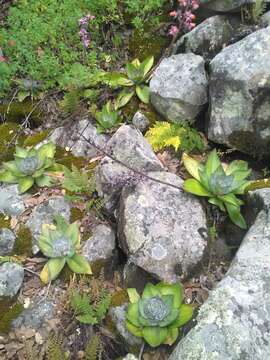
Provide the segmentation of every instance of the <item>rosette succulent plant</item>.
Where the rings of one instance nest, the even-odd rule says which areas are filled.
[[[24,193],[35,184],[41,187],[46,186],[51,186],[53,181],[51,176],[47,175],[51,172],[57,171],[57,167],[54,159],[55,151],[55,145],[51,142],[43,145],[38,149],[31,148],[27,149],[17,146],[14,156],[14,161],[11,161],[3,163],[3,168],[0,172],[0,181],[8,183],[17,183],[20,193]]]
[[[179,283],[175,284],[167,284],[162,282],[156,285],[149,283],[146,285],[141,298],[134,288],[128,289],[128,293],[130,301],[126,315],[126,325],[129,332],[138,337],[142,337],[151,347],[156,347],[162,344],[172,345],[177,339],[179,332],[179,328],[191,319],[193,312],[193,308],[189,305],[183,304],[183,291],[182,287]]]
[[[127,63],[126,68],[126,75],[121,73],[112,73],[105,75],[104,80],[106,82],[113,87],[127,87],[131,90],[125,90],[121,91],[116,100],[115,106],[117,109],[122,107],[126,105],[131,99],[136,92],[139,99],[144,103],[149,103],[149,88],[146,84],[149,79],[149,74],[152,67],[154,63],[154,57],[150,56],[142,62],[139,61],[139,59],[134,59],[131,63]]]
[[[121,119],[119,118],[119,114],[117,110],[115,110],[111,102],[109,101],[103,106],[101,111],[96,113],[96,119],[98,123],[98,125],[97,129],[99,133],[101,133],[107,130],[110,130],[121,122]]]
[[[92,274],[91,268],[87,260],[83,256],[78,254],[80,243],[80,235],[77,223],[69,224],[60,216],[56,216],[55,219],[56,225],[48,224],[43,224],[41,234],[38,243],[40,249],[44,255],[50,259],[44,267],[40,275],[41,280],[45,283],[47,283],[57,278],[66,263],[72,271],[79,274]]]
[[[184,190],[193,194],[200,196],[208,197],[209,203],[218,206],[221,211],[227,211],[232,222],[241,228],[245,229],[247,227],[244,219],[240,212],[240,208],[243,203],[236,195],[244,194],[245,190],[250,183],[250,181],[246,180],[251,171],[245,161],[234,161],[229,164],[222,164],[218,157],[216,150],[213,150],[208,157],[205,165],[204,165],[186,154],[183,154],[183,162],[187,170],[193,177],[193,179],[187,179],[183,185]]]

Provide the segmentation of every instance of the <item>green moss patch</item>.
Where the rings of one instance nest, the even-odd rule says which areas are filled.
[[[24,309],[23,305],[19,303],[18,303],[12,299],[6,299],[0,298],[0,333],[8,333],[9,330],[12,322],[15,319],[21,314]]]
[[[14,247],[12,254],[15,255],[19,255],[30,256],[32,253],[32,235],[30,230],[26,227],[22,225],[19,229],[16,235],[16,239]]]

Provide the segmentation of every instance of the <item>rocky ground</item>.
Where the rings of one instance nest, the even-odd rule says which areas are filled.
[[[251,191],[245,197],[245,212],[249,227],[246,232],[236,228],[222,215],[197,197],[183,191],[182,184],[187,175],[180,161],[180,156],[172,151],[155,153],[143,135],[151,122],[143,113],[139,112],[128,122],[120,126],[114,133],[99,134],[91,117],[81,115],[72,122],[48,131],[42,140],[54,142],[58,147],[57,162],[92,170],[97,191],[76,201],[70,201],[69,194],[59,186],[44,189],[36,188],[21,196],[16,185],[0,184],[0,359],[44,359],[51,331],[61,335],[63,347],[76,359],[85,358],[83,350],[88,338],[97,333],[102,338],[104,359],[122,358],[130,351],[125,360],[136,360],[141,346],[141,340],[129,334],[125,326],[125,311],[127,304],[126,287],[136,287],[141,291],[147,281],[183,282],[185,292],[185,301],[193,305],[195,310],[194,318],[183,330],[180,340],[174,349],[164,346],[157,350],[146,348],[140,359],[201,360],[270,360],[270,225],[269,219],[270,189]],[[205,18],[198,26],[175,42],[170,56],[163,58],[155,70],[150,82],[151,105],[161,117],[178,124],[184,117],[204,132],[211,145],[219,146],[225,162],[232,157],[248,159],[251,165],[262,160],[269,172],[270,140],[270,11],[266,12],[257,24],[243,28],[239,8],[248,1],[241,0],[201,0],[202,12]],[[42,285],[38,275],[46,260],[40,252],[37,241],[40,235],[42,223],[53,224],[54,214],[60,214],[69,222],[78,221],[82,237],[81,252],[92,265],[95,276],[78,278],[66,269],[58,279],[46,286]],[[68,294],[75,287],[84,288],[94,299],[103,287],[112,297],[109,314],[99,327],[79,324],[70,310]],[[213,237],[209,235],[208,229],[214,218],[218,233]],[[30,132],[32,136],[44,130],[42,126]],[[258,178],[257,163],[252,176]],[[85,206],[92,199],[91,207]]]

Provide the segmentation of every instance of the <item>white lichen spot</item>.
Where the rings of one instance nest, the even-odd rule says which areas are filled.
[[[156,244],[151,250],[151,257],[156,260],[160,260],[164,259],[167,255],[167,250],[161,245],[160,244]]]

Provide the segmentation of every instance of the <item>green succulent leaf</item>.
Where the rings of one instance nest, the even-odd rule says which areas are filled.
[[[54,158],[55,153],[56,149],[56,145],[51,142],[48,142],[40,147],[37,151],[38,157],[43,160],[45,160],[47,158]]]
[[[222,167],[216,151],[216,149],[214,149],[209,155],[206,162],[205,167],[208,178],[220,167]]]
[[[17,146],[16,146],[15,150],[15,154],[17,157],[24,158],[28,156],[28,151],[25,149],[21,147]]]
[[[243,205],[243,201],[239,199],[232,193],[228,194],[222,196],[219,196],[219,200],[220,198],[224,203],[228,203],[239,207],[239,206]]]
[[[230,218],[232,222],[238,226],[243,229],[246,229],[247,227],[245,220],[241,214],[239,205],[237,206],[227,203],[225,203],[226,208],[228,212]]]
[[[141,325],[141,323],[139,321],[139,304],[137,303],[132,303],[128,305],[127,313],[126,317],[129,322],[135,326],[140,327]]]
[[[35,179],[35,183],[40,187],[51,187],[53,184],[53,179],[49,176],[45,175],[41,175],[43,176],[40,176],[36,178]]]
[[[42,282],[46,284],[53,280],[57,278],[63,268],[65,264],[65,258],[53,258],[48,261],[40,274],[40,278]]]
[[[180,283],[171,284],[167,284],[167,283],[162,282],[158,284],[157,283],[156,287],[159,291],[161,295],[172,295],[173,297],[173,307],[175,308],[179,308],[183,300],[183,289]]]
[[[196,160],[185,153],[183,153],[182,158],[182,160],[186,169],[192,177],[193,177],[197,180],[200,181],[200,177],[199,170],[203,171],[203,165],[201,164]]]
[[[126,66],[126,68],[127,74],[129,79],[135,83],[142,81],[143,81],[144,75],[142,69],[140,69],[140,63],[138,59],[136,59],[129,63]]]
[[[199,196],[211,196],[212,194],[205,189],[198,180],[194,179],[188,179],[184,181],[183,187],[185,191]]]
[[[120,92],[115,102],[115,108],[116,110],[121,108],[123,107],[130,101],[134,94],[134,91],[128,91],[124,90]]]
[[[79,226],[75,223],[71,224],[67,227],[66,232],[67,236],[71,239],[72,245],[76,248],[78,248],[80,244],[80,233],[78,227]]]
[[[92,271],[89,263],[86,259],[86,258],[81,255],[77,254],[76,254],[72,257],[67,259],[67,263],[70,269],[74,272],[80,274],[87,274],[91,275],[92,273]]]
[[[128,288],[127,291],[129,298],[130,302],[132,303],[136,303],[140,300],[140,296],[135,288]]]
[[[138,337],[143,337],[143,333],[141,328],[133,325],[133,324],[128,321],[126,322],[126,326],[129,332],[135,336]]]
[[[212,197],[208,199],[208,202],[211,204],[218,206],[220,210],[225,212],[226,210],[225,206],[224,205],[223,201],[215,197]]]
[[[143,337],[148,344],[153,347],[156,347],[160,345],[165,342],[165,341],[168,336],[168,329],[165,327],[162,328],[158,327],[144,327],[142,331]]]
[[[182,304],[180,308],[180,310],[178,310],[178,316],[175,321],[170,324],[170,328],[178,328],[184,325],[185,324],[192,318],[193,314],[193,309],[191,305],[183,304]]]
[[[128,86],[132,86],[133,84],[134,83],[123,74],[119,73],[109,73],[104,76],[104,82],[111,86],[112,87]]]
[[[242,174],[242,177],[246,172],[247,174],[244,178],[248,176],[251,171],[252,170],[248,169],[248,164],[246,161],[238,160],[234,160],[229,164],[225,170],[226,174],[229,175],[233,174],[238,173],[238,172]]]
[[[154,62],[154,57],[152,56],[150,56],[144,60],[141,64],[140,66],[142,70],[144,78],[147,75],[153,66]]]
[[[150,283],[147,283],[145,287],[142,295],[142,299],[144,299],[151,298],[156,296],[160,296],[160,293],[157,287],[154,285]]]
[[[18,169],[15,162],[14,161],[10,161],[10,162],[3,163],[3,167],[9,172],[16,177],[19,177],[26,176],[22,174]]]
[[[136,89],[136,93],[139,98],[143,103],[147,104],[149,103],[150,93],[149,87],[145,85],[137,85],[135,89]]]
[[[17,183],[18,179],[16,176],[9,171],[5,171],[5,170],[0,172],[0,182],[11,183]]]
[[[28,176],[28,177],[19,178],[18,181],[18,188],[20,193],[23,193],[30,189],[33,185],[34,183],[34,179],[32,177]]]
[[[178,328],[172,328],[170,329],[170,327],[168,330],[168,334],[166,340],[165,339],[164,344],[170,345],[170,346],[174,344],[178,337],[179,333],[179,332]]]

